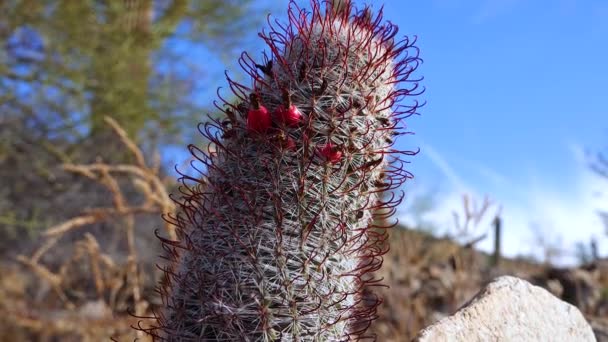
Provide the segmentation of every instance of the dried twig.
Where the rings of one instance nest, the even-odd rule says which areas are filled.
[[[143,297],[138,258],[135,242],[135,217],[139,214],[166,214],[175,212],[175,205],[169,198],[165,184],[159,175],[160,167],[160,159],[156,156],[151,168],[147,166],[142,152],[113,119],[107,117],[104,119],[135,158],[135,164],[123,164],[113,165],[98,161],[89,165],[63,164],[63,170],[83,176],[103,186],[112,197],[112,207],[101,207],[84,210],[82,214],[47,229],[42,235],[45,239],[41,246],[30,256],[18,255],[17,260],[28,267],[40,278],[48,282],[61,300],[66,309],[73,310],[76,306],[68,298],[66,292],[69,285],[67,278],[81,265],[84,257],[91,270],[91,277],[98,300],[116,310],[120,297],[119,293],[127,284],[133,302],[135,315],[143,316],[150,305]],[[75,253],[71,259],[64,262],[56,273],[41,263],[43,256],[53,249],[66,234],[96,223],[115,221],[117,218],[124,223],[128,254],[126,264],[122,265],[107,254],[103,253],[97,240],[92,234],[86,233],[83,240],[77,242]],[[145,197],[143,203],[135,205],[130,203],[121,186],[123,178],[127,180]],[[33,329],[43,321],[30,320],[17,320]],[[165,224],[166,231],[171,239],[177,238],[171,225]],[[84,331],[86,327],[80,326]]]

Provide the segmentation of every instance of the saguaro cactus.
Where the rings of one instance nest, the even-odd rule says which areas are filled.
[[[419,103],[399,104],[400,99],[418,94],[418,81],[410,76],[420,62],[413,39],[396,40],[397,28],[366,9],[359,11],[347,0],[325,4],[312,0],[308,11],[290,2],[287,25],[269,21],[270,29],[259,34],[271,52],[258,64],[245,53],[239,61],[252,80],[251,87],[227,78],[232,92],[240,101],[234,105],[223,100],[218,107],[227,117],[201,124],[198,129],[213,144],[206,151],[194,146],[188,147],[199,164],[192,164],[201,176],[183,175],[181,193],[176,200],[181,210],[179,216],[167,218],[178,228],[180,241],[163,240],[170,262],[161,290],[165,307],[157,316],[158,327],[150,331],[159,338],[174,341],[220,340],[225,341],[344,341],[365,338],[367,328],[375,316],[379,299],[363,289],[380,283],[371,273],[381,266],[389,224],[378,224],[378,216],[390,217],[404,194],[396,189],[410,176],[399,157],[413,153],[393,149],[395,136],[403,133],[405,118],[415,113]]]

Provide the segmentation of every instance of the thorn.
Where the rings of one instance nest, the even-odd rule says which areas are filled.
[[[226,114],[228,118],[233,125],[235,125],[237,121],[236,119],[236,115],[234,113],[232,109],[228,108],[225,111]]]
[[[268,76],[272,76],[273,61],[271,60],[269,60],[266,65],[255,64],[255,67],[261,70],[264,74]]]
[[[375,186],[379,188],[388,188],[390,185],[390,183],[383,182],[379,181],[377,181],[374,183],[374,187]]]
[[[328,85],[327,79],[324,78],[320,88],[315,91],[314,89],[313,92],[315,96],[319,96],[323,94],[327,89]]]
[[[378,159],[369,161],[369,162],[366,163],[361,167],[368,170],[380,164],[383,160],[383,156],[381,155]]]
[[[304,79],[306,75],[307,71],[307,67],[305,63],[303,61],[300,66],[299,74],[298,79],[299,82],[302,82]]]
[[[390,123],[389,119],[381,117],[377,118],[378,121],[384,126],[385,126],[385,127],[390,125]]]
[[[321,68],[322,64],[323,61],[319,59],[323,58],[316,55],[314,55],[313,66],[312,64],[313,68]]]
[[[237,110],[238,108],[239,112],[243,113],[247,112],[249,105],[247,102],[242,102],[237,105]]]
[[[221,137],[223,139],[229,139],[235,136],[236,134],[234,130],[235,129],[229,129],[231,130],[227,130]]]
[[[333,15],[337,17],[348,17],[348,16],[350,12],[350,1],[348,0],[332,0],[330,5],[330,9]]]
[[[291,99],[291,95],[287,89],[283,87],[282,92],[282,97],[285,108],[289,108],[291,105],[292,104]]]
[[[371,8],[367,7],[363,10],[363,13],[360,18],[361,22],[368,25],[371,24],[372,18]]]
[[[256,93],[251,93],[249,96],[250,102],[252,106],[254,109],[258,109],[260,108],[260,104],[259,97]]]

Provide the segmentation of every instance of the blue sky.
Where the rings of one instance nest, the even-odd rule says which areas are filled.
[[[434,222],[440,232],[453,231],[452,212],[461,209],[460,197],[465,193],[480,199],[487,194],[502,210],[505,230],[504,247],[507,255],[540,254],[539,240],[562,248],[567,252],[558,262],[571,263],[574,242],[588,242],[592,235],[599,238],[601,251],[608,254],[608,240],[595,210],[608,207],[608,182],[589,172],[585,160],[585,150],[600,150],[608,145],[608,2],[601,0],[429,0],[423,1],[388,0],[368,2],[377,10],[384,3],[385,19],[399,25],[401,35],[417,35],[423,64],[417,73],[425,77],[423,84],[428,90],[421,98],[429,102],[420,115],[409,120],[409,126],[417,134],[400,141],[401,148],[421,148],[421,153],[412,159],[411,169],[416,178],[408,185],[408,198],[400,210],[401,219],[411,223],[413,202],[432,195],[435,207],[425,213],[425,219]],[[236,74],[234,62],[223,64],[206,52],[193,49],[192,56],[205,59],[217,66],[218,76],[225,68]],[[254,55],[264,49],[255,32],[244,33],[248,49]],[[269,5],[278,18],[284,18],[286,3],[266,1],[259,5]],[[220,76],[216,84],[209,84],[209,94],[201,94],[202,102],[213,95],[216,87],[227,85]],[[488,250],[493,241],[486,239],[480,246]],[[478,231],[483,232],[489,225],[482,222]],[[607,191],[603,197],[597,193]],[[530,226],[538,227],[534,233]]]
[[[415,177],[409,199],[414,201],[417,192],[435,191],[436,210],[428,214],[446,230],[451,224],[450,212],[461,208],[460,195],[467,192],[478,198],[486,194],[502,207],[505,230],[505,248],[508,254],[538,254],[539,234],[547,243],[563,247],[568,253],[559,262],[569,262],[575,241],[588,242],[592,235],[598,236],[603,252],[608,252],[603,226],[596,214],[597,207],[606,207],[607,198],[596,195],[607,188],[608,181],[595,177],[586,167],[584,150],[600,150],[608,144],[608,63],[608,2],[604,1],[450,0],[418,1],[385,1],[386,18],[399,25],[404,34],[417,34],[424,63],[420,71],[425,78],[427,107],[422,110],[422,116],[409,121],[416,135],[410,144],[421,146],[421,154],[411,163]],[[489,249],[492,241],[487,239],[481,246]],[[530,228],[531,224],[538,227],[536,235]],[[408,211],[401,210],[407,221]]]

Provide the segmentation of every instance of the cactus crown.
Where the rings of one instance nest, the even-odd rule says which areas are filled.
[[[222,101],[218,107],[228,118],[199,124],[199,130],[212,144],[205,151],[191,144],[188,148],[197,161],[191,166],[201,173],[200,178],[182,174],[180,194],[175,199],[181,209],[178,215],[166,218],[179,230],[179,241],[162,240],[170,263],[160,290],[165,308],[155,316],[159,325],[148,332],[161,339],[175,341],[219,340],[230,341],[348,341],[374,337],[366,334],[380,300],[366,289],[379,283],[372,273],[381,266],[385,245],[387,222],[404,195],[397,188],[412,175],[405,170],[402,156],[414,153],[393,149],[394,139],[407,117],[416,113],[418,102],[407,105],[398,103],[401,99],[418,94],[418,80],[411,76],[420,61],[414,39],[396,40],[397,26],[383,22],[381,12],[374,17],[368,9],[357,11],[350,1],[334,1],[326,4],[313,0],[308,11],[290,2],[287,24],[269,21],[269,30],[259,34],[270,50],[259,65],[245,52],[239,62],[251,77],[252,85],[248,86],[227,78],[238,105]],[[291,108],[289,125],[278,118]]]

